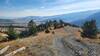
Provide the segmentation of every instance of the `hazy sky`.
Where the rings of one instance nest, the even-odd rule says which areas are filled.
[[[14,17],[29,16],[47,16],[56,15],[70,13],[83,11],[92,10],[100,9],[100,0],[0,0],[0,16],[10,17]]]

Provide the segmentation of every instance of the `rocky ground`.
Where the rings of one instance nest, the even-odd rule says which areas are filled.
[[[58,29],[54,30],[55,34],[49,33],[50,34],[46,34],[43,32],[38,33],[38,35],[33,37],[34,36],[31,36],[28,38],[15,40],[13,41],[2,43],[0,43],[0,49],[1,49],[6,46],[8,45],[11,47],[7,50],[8,51],[4,53],[3,56],[17,49],[22,47],[26,47],[26,49],[22,51],[15,54],[14,56],[100,56],[100,40],[94,39],[96,40],[90,39],[86,39],[88,38],[83,39],[80,35],[80,32],[78,32],[82,29],[68,26],[60,29]]]

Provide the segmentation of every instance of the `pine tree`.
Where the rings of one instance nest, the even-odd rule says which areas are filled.
[[[12,25],[10,25],[8,29],[7,35],[8,33],[8,39],[11,40],[16,39],[18,37],[17,34],[14,29]]]
[[[58,25],[58,22],[55,20],[53,21],[54,29],[57,29]]]
[[[93,20],[85,22],[82,28],[83,29],[82,36],[85,37],[96,38],[97,36],[98,31],[97,33],[97,31],[96,20]]]
[[[53,23],[50,19],[48,23],[48,24],[50,28],[53,24]]]
[[[59,20],[60,26],[63,27],[64,27],[64,21],[63,20]]]
[[[46,30],[47,29],[51,26],[49,26],[49,21],[46,21],[45,26]]]
[[[28,25],[29,29],[28,32],[29,30],[29,35],[35,35],[37,31],[36,27],[36,23],[32,20],[30,21],[29,21]]]

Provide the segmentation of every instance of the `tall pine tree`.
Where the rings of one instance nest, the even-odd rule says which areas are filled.
[[[29,30],[28,28],[29,34],[30,35],[35,35],[37,31],[36,27],[36,23],[32,20],[31,21],[30,20],[28,24]]]
[[[90,21],[86,21],[83,26],[82,29],[83,29],[82,36],[85,37],[96,38],[97,36],[98,31],[97,33],[97,31],[96,20],[92,20]]]

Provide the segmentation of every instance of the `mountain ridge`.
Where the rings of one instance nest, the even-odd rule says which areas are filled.
[[[49,20],[59,20],[62,19],[63,21],[65,21],[65,22],[69,22],[69,23],[76,24],[77,26],[78,24],[81,25],[82,23],[80,24],[81,21],[86,21],[86,19],[90,18],[91,17],[92,18],[94,16],[95,13],[98,13],[100,10],[90,10],[90,11],[84,11],[84,12],[75,12],[76,13],[62,14],[62,15],[54,15],[54,16],[26,16],[26,17],[15,18],[15,19],[0,19],[0,21],[2,24],[3,22],[11,22],[11,23],[28,23],[30,20],[34,20],[35,22],[42,23]],[[91,16],[91,15],[93,15]],[[99,17],[99,16],[98,16]],[[85,19],[85,20],[84,19]],[[79,22],[79,23],[78,23]]]

